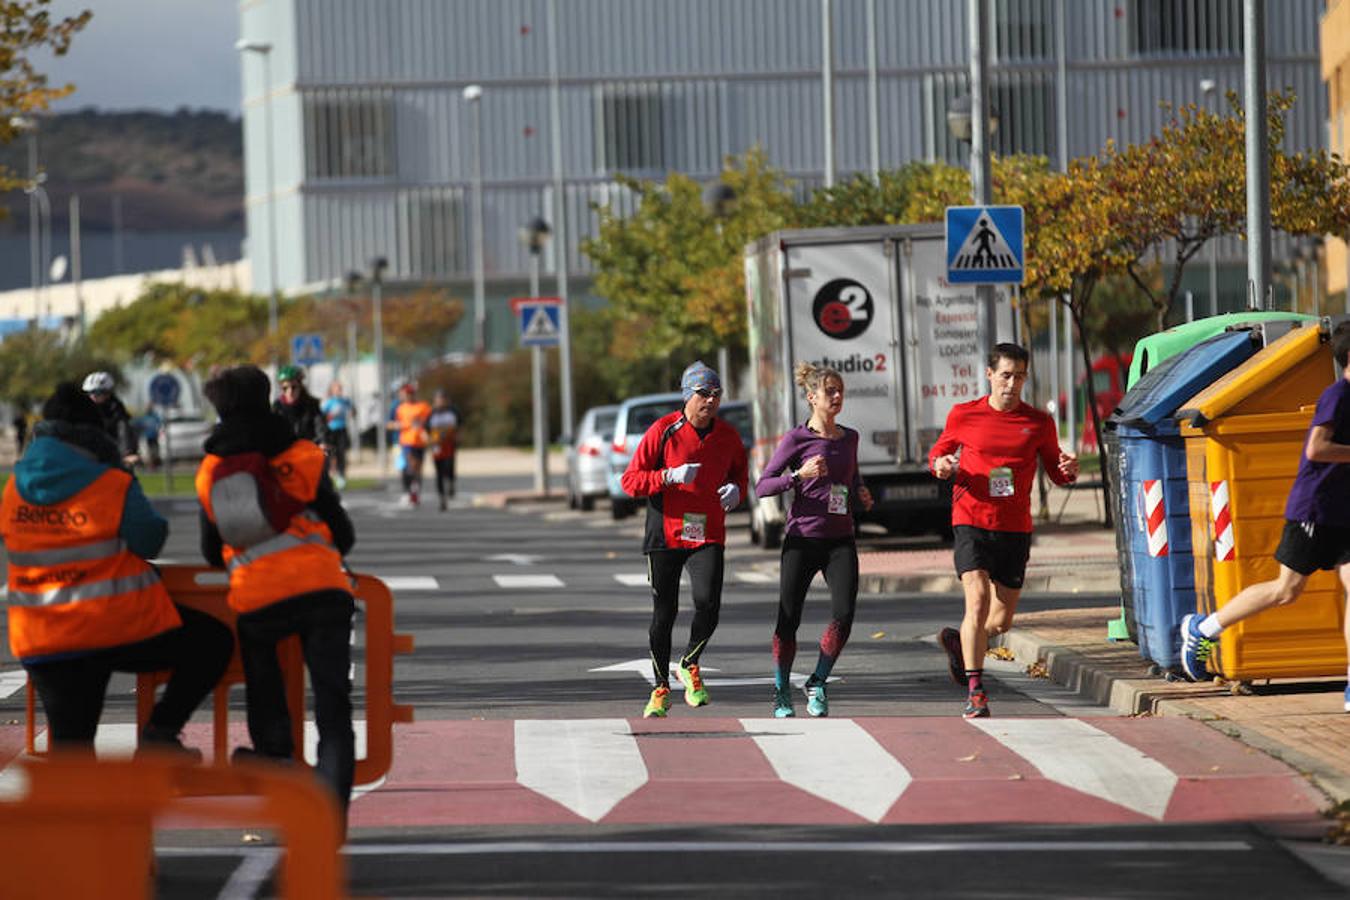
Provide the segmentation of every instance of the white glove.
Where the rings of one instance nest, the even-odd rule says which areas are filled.
[[[678,466],[665,469],[663,473],[663,480],[665,484],[688,484],[693,482],[697,476],[701,463],[687,463]]]
[[[739,502],[740,498],[740,492],[737,486],[732,483],[727,483],[718,488],[718,494],[721,505],[724,510],[728,511],[735,507]]]

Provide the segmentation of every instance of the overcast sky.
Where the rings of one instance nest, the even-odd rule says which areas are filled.
[[[151,109],[171,112],[182,106],[240,112],[239,57],[233,46],[239,33],[239,0],[52,0],[53,19],[68,16],[86,8],[94,11],[92,22],[76,36],[66,57],[34,57],[34,63],[48,74],[51,84],[75,83],[76,92],[53,107],[61,111],[93,106],[103,110]]]

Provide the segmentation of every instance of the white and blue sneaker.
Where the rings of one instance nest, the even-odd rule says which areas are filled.
[[[1196,682],[1209,679],[1208,662],[1216,643],[1202,636],[1197,628],[1202,617],[1193,613],[1185,615],[1180,623],[1181,645],[1180,654],[1182,667],[1188,678]]]
[[[808,680],[804,686],[804,690],[808,700],[807,710],[811,717],[828,717],[828,701],[825,683]]]
[[[795,717],[795,712],[792,701],[790,688],[785,686],[775,688],[775,695],[773,712],[776,718],[782,718]]]

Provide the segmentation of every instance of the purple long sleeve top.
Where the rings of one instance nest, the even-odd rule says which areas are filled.
[[[828,439],[801,425],[786,433],[765,467],[756,487],[757,497],[762,498],[779,494],[795,486],[796,490],[786,524],[786,534],[812,538],[830,538],[853,537],[855,530],[852,511],[857,505],[857,491],[863,484],[857,465],[858,431],[842,427],[843,435],[837,439]],[[804,480],[794,483],[791,473],[799,468],[810,458],[817,455],[824,456],[828,475]],[[837,494],[839,486],[847,490],[844,512],[830,512],[832,490]],[[839,509],[840,501],[836,499],[835,506]]]

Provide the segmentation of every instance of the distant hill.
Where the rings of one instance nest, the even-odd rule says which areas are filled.
[[[55,229],[65,230],[70,194],[79,194],[82,231],[112,230],[114,197],[120,197],[123,229],[141,231],[243,229],[242,121],[221,112],[180,110],[176,113],[138,112],[101,112],[91,109],[43,117],[38,135],[39,163],[49,176],[46,186],[51,201]],[[0,221],[0,234],[27,233],[28,197],[18,190],[2,197],[9,215]],[[27,137],[22,135],[11,144],[0,146],[0,164],[22,177],[28,173]]]

